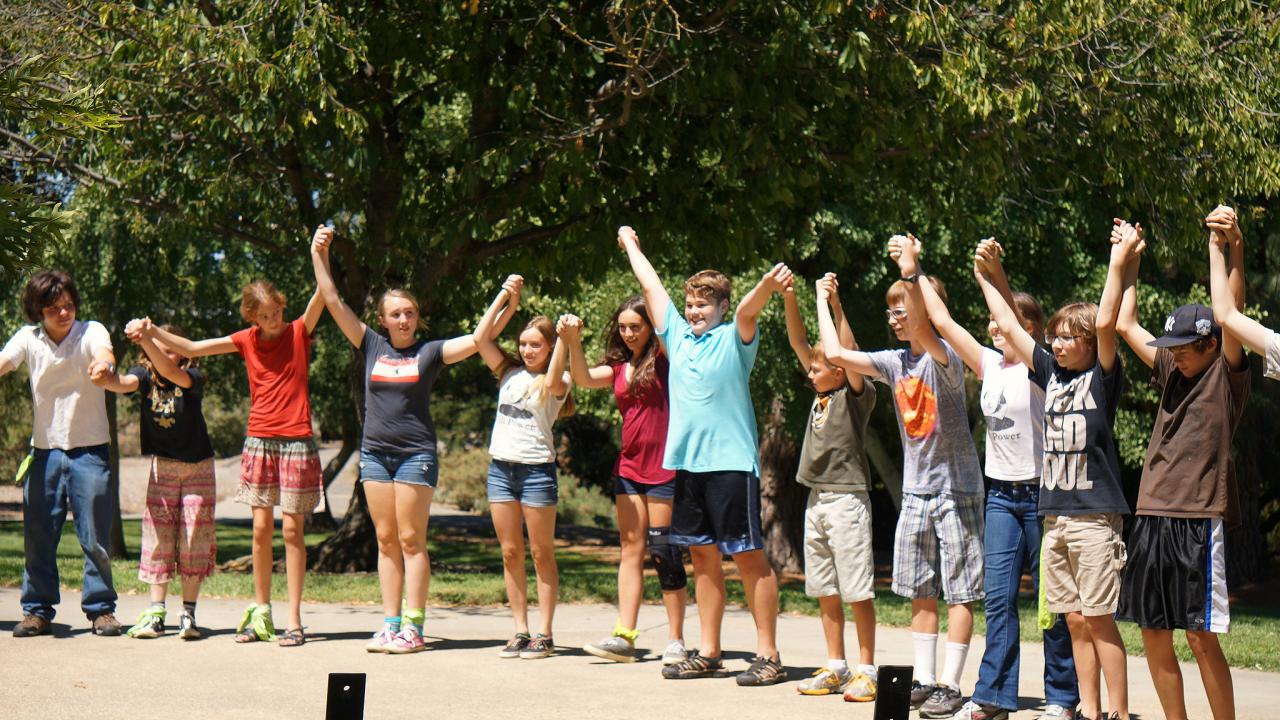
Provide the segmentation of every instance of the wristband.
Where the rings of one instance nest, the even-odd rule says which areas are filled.
[[[900,278],[903,282],[912,283],[917,283],[922,274],[919,271],[908,276],[904,276]]]

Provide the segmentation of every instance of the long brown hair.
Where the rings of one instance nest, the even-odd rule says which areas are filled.
[[[606,347],[601,363],[612,367],[621,364],[629,364],[634,368],[627,386],[627,395],[632,398],[639,398],[656,383],[656,361],[661,349],[646,305],[642,296],[636,295],[625,299],[612,316],[607,327]],[[619,316],[626,311],[631,311],[640,316],[649,329],[650,335],[646,344],[638,355],[632,352],[623,340],[619,327]]]
[[[543,336],[551,350],[548,356],[548,365],[550,360],[550,354],[554,353],[557,337],[554,325],[548,317],[539,315],[530,319],[521,330],[519,335],[531,329],[536,330]],[[523,361],[517,354],[507,351],[503,351],[504,357],[502,362],[494,372],[499,381],[511,370],[526,367]],[[542,394],[547,381],[545,368],[529,387],[525,397],[531,397],[541,395],[540,402],[545,402],[546,396]],[[571,389],[557,416],[557,419],[570,416],[576,412],[576,405]]]

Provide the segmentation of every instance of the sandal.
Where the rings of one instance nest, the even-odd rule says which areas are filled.
[[[266,605],[259,606],[255,604],[249,606],[239,624],[234,638],[237,643],[247,643],[257,641],[276,641],[276,634],[274,630],[270,606]]]
[[[278,644],[282,647],[295,647],[304,645],[307,641],[302,627],[285,630],[280,636]]]

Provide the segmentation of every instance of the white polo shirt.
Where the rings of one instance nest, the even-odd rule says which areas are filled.
[[[25,326],[14,335],[0,352],[0,359],[7,360],[16,368],[24,362],[28,363],[34,408],[32,443],[38,449],[68,449],[106,444],[109,440],[109,428],[105,404],[105,391],[92,383],[88,371],[95,352],[102,349],[112,350],[111,340],[105,327],[98,322],[78,320],[60,344],[53,343],[40,325]]]

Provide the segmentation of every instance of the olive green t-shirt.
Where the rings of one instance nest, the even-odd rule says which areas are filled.
[[[814,400],[806,427],[796,481],[808,487],[825,491],[847,492],[867,490],[869,474],[864,442],[869,417],[875,405],[876,393],[873,382],[866,380],[861,393],[854,393],[847,384],[829,393],[818,393]]]

